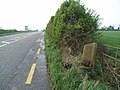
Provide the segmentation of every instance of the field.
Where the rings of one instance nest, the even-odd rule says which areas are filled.
[[[33,31],[23,31],[11,30],[6,30],[0,29],[0,37],[3,36],[15,34],[24,33],[31,32]]]
[[[14,30],[6,30],[0,29],[0,36],[11,35],[11,34],[15,34],[20,33],[18,31]]]
[[[120,31],[102,31],[101,34],[101,36],[99,40],[104,43],[108,45],[111,45],[116,47],[120,47]]]
[[[106,46],[106,48],[104,48],[103,53],[105,53],[103,58],[104,58],[102,62],[101,60],[102,60],[100,57],[101,64],[102,65],[101,68],[104,68],[104,71],[100,73],[104,74],[102,77],[104,81],[104,82],[109,83],[110,87],[114,88],[111,90],[120,90],[119,86],[117,85],[120,85],[119,78],[120,73],[116,71],[114,73],[114,68],[119,71],[120,69],[120,61],[119,63],[120,57],[120,50],[117,49],[112,47],[111,46],[118,47],[120,48],[120,31],[102,31],[101,34],[99,41],[100,41],[107,45],[110,45],[110,46],[111,47]],[[106,53],[107,56],[105,56]],[[117,74],[118,76],[115,75]]]

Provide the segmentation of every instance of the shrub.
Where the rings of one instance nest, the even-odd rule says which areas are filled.
[[[46,29],[49,34],[50,37],[52,37],[53,41],[59,45],[62,45],[67,44],[68,47],[70,47],[75,55],[79,53],[82,49],[83,45],[87,43],[92,42],[95,40],[96,36],[96,32],[98,28],[99,24],[99,15],[95,13],[95,11],[87,9],[84,5],[81,5],[79,1],[71,0],[66,0],[57,11],[55,15],[56,16],[52,16],[51,19],[48,24]]]
[[[87,78],[87,76],[83,77],[85,76],[83,74],[79,74],[77,71],[74,67],[69,68],[71,69],[65,70],[64,69],[62,66],[62,59],[60,55],[60,50],[59,48],[56,44],[51,38],[49,38],[47,33],[45,33],[46,53],[47,58],[48,62],[48,67],[50,75],[52,86],[52,90],[69,90],[67,89],[72,90],[86,90],[84,89],[89,90],[109,90],[111,89],[107,89],[109,88],[103,84],[99,83],[101,82],[95,81],[90,80],[92,79]],[[87,73],[89,74],[88,71]]]

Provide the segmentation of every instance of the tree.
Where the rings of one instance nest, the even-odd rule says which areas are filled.
[[[79,0],[75,1],[76,0],[66,0],[57,11],[53,19],[52,17],[47,27],[48,28],[47,31],[48,33],[50,30],[50,35],[52,34],[51,38],[55,41],[54,42],[58,43],[58,45],[62,45],[66,44],[74,53],[75,54],[76,54],[82,51],[83,45],[90,42],[93,42],[96,36],[96,32],[98,28],[99,24],[99,15],[95,13],[95,11],[85,8],[85,6],[80,4]]]

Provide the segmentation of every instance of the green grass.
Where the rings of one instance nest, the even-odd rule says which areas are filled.
[[[118,47],[120,47],[120,31],[102,31],[101,36],[99,40],[104,43],[110,45]]]
[[[117,84],[113,75],[108,69],[106,65],[108,64],[110,68],[114,68],[112,67],[119,68],[120,66],[120,62],[116,61],[117,60],[113,60],[111,59],[106,57],[106,59],[105,57],[103,61],[101,57],[99,60],[99,61],[101,65],[97,67],[99,68],[95,70],[100,70],[99,69],[100,67],[104,69],[101,69],[101,74],[100,72],[99,76],[104,79],[103,80],[105,83],[106,81],[108,85],[109,82],[109,86],[113,89],[111,90],[118,90],[118,86],[117,85],[119,84]],[[103,31],[102,30],[101,35],[99,39],[99,41],[103,43],[104,44],[111,45],[109,46],[119,47],[120,49],[120,31]],[[115,58],[116,56],[116,48],[106,47],[104,51],[103,49],[103,52]],[[120,59],[120,51],[119,49],[117,59]],[[98,72],[100,71],[96,71]]]
[[[32,32],[30,31],[23,31],[11,30],[6,30],[0,29],[0,37],[3,36],[11,35],[16,34],[25,33]]]
[[[20,31],[12,30],[8,30],[0,29],[0,36],[4,36],[9,35],[16,34],[20,33]]]
[[[46,54],[48,62],[48,67],[50,75],[51,80],[53,84],[53,90],[69,90],[67,89],[71,90],[75,90],[75,88],[77,88],[81,82],[81,76],[78,74],[77,73],[75,70],[76,69],[71,68],[71,69],[65,72],[64,71],[62,67],[62,62],[60,54],[60,51],[56,44],[49,38],[48,38],[46,34],[45,35],[45,39],[46,45],[45,43],[46,47]]]
[[[66,70],[64,68],[62,65],[62,59],[60,53],[60,48],[54,43],[52,39],[50,39],[50,36],[49,38],[46,32],[45,35],[45,42],[46,50],[45,48],[47,60],[49,73],[51,80],[52,86],[52,90],[112,90],[107,88],[109,87],[105,86],[107,85],[102,84],[98,81],[90,80],[87,78],[86,77],[86,76],[81,73],[78,73],[76,69],[73,67],[70,68]]]
[[[4,33],[0,34],[0,38],[2,36],[12,35],[13,34],[18,34],[22,32],[12,32],[10,33]]]
[[[102,31],[101,36],[99,40],[105,44],[113,46],[118,47],[120,48],[120,31]],[[108,53],[109,51],[108,55],[110,55],[114,57],[116,56],[116,49],[114,48],[108,48]],[[118,57],[120,60],[120,51],[119,49]]]

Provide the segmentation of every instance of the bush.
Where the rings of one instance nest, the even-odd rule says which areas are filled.
[[[67,89],[72,90],[84,90],[85,87],[86,89],[87,90],[109,90],[105,85],[101,84],[97,81],[89,81],[88,78],[84,77],[84,75],[83,74],[79,74],[75,68],[73,67],[69,68],[71,69],[65,70],[64,69],[62,66],[62,59],[60,55],[60,50],[56,43],[54,42],[53,41],[51,38],[49,38],[47,33],[45,33],[45,40],[46,50],[46,54],[48,62],[48,67],[50,75],[52,86],[52,90],[69,90]]]
[[[57,11],[54,17],[53,15],[47,25],[45,34],[46,50],[46,54],[48,62],[48,67],[50,74],[51,79],[53,86],[53,90],[86,90],[109,90],[106,86],[101,84],[97,81],[93,81],[90,79],[89,78],[85,79],[84,75],[87,73],[89,76],[89,72],[84,70],[83,69],[84,73],[83,74],[79,74],[75,68],[73,66],[67,69],[67,70],[64,68],[62,66],[63,61],[61,57],[61,52],[62,52],[61,48],[65,46],[66,44],[67,48],[71,48],[72,52],[72,55],[78,55],[81,51],[82,53],[83,46],[84,44],[89,43],[95,41],[96,37],[96,33],[99,25],[99,15],[98,15],[92,10],[87,9],[84,5],[81,5],[79,1],[71,0],[66,0]]]
[[[52,16],[50,21],[49,22],[46,29],[50,37],[52,37],[53,41],[59,45],[62,44],[62,45],[65,44],[72,49],[74,54],[80,53],[78,52],[83,50],[82,49],[83,45],[87,43],[92,42],[95,40],[96,36],[96,32],[98,28],[99,24],[99,15],[96,14],[95,11],[87,9],[84,5],[81,5],[79,1],[70,0],[68,1],[66,0],[57,11],[55,15],[56,16]]]

